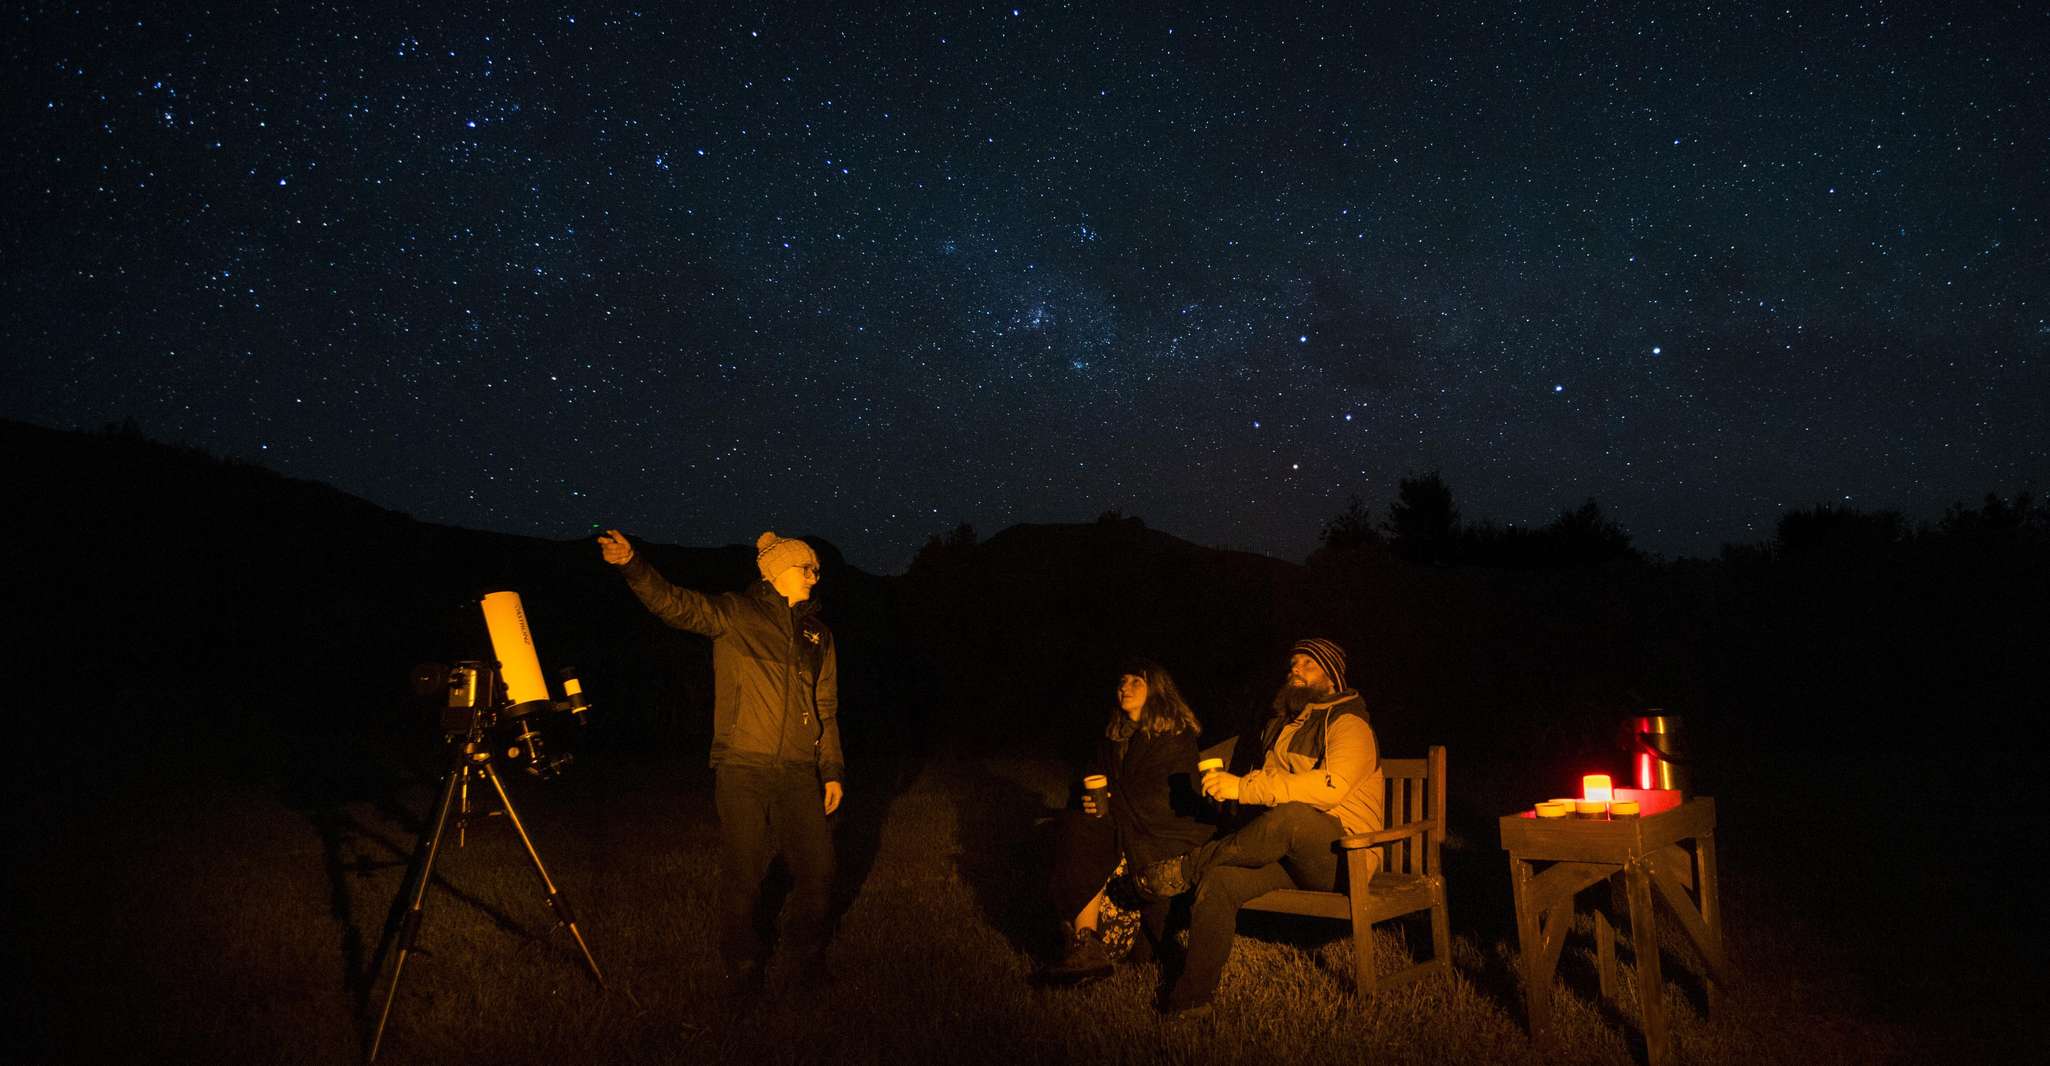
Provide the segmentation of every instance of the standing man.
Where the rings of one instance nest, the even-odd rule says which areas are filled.
[[[1288,677],[1272,701],[1272,717],[1261,734],[1264,751],[1260,767],[1240,776],[1217,770],[1206,775],[1201,788],[1213,800],[1271,807],[1237,832],[1215,839],[1184,855],[1152,864],[1139,873],[1139,890],[1150,898],[1167,898],[1195,887],[1188,949],[1183,969],[1161,1005],[1169,1016],[1198,1012],[1210,1004],[1235,937],[1237,913],[1243,903],[1276,888],[1343,891],[1334,844],[1343,835],[1377,831],[1384,826],[1384,780],[1375,737],[1360,695],[1345,686],[1345,653],[1331,640],[1309,638],[1293,646]],[[1379,863],[1377,850],[1351,851],[1348,861]]]
[[[649,611],[669,625],[712,639],[716,691],[711,755],[724,862],[720,904],[721,952],[731,992],[750,997],[763,989],[765,953],[752,921],[763,879],[776,854],[783,855],[794,882],[783,916],[781,940],[794,983],[813,985],[825,982],[826,911],[834,857],[825,819],[843,800],[844,762],[837,719],[837,659],[832,637],[810,596],[820,577],[817,554],[803,541],[766,532],[757,540],[757,564],[762,580],[742,592],[708,595],[672,585],[638,554],[619,530],[608,530],[598,538],[605,561],[618,568],[632,591]]]

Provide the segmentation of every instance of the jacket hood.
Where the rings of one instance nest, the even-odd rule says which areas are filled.
[[[1363,704],[1363,700],[1354,689],[1346,689],[1325,700],[1311,702],[1304,707],[1305,711],[1315,711],[1330,708],[1338,708],[1349,701],[1356,702]]]

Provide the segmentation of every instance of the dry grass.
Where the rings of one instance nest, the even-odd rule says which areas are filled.
[[[904,774],[895,796],[855,793],[841,845],[850,880],[833,957],[840,981],[824,1001],[779,998],[737,1015],[722,1000],[712,947],[714,836],[700,775],[580,765],[586,778],[538,788],[519,781],[514,794],[555,879],[572,902],[611,987],[600,993],[542,904],[537,880],[508,827],[496,819],[472,825],[466,847],[443,855],[417,955],[399,988],[385,1062],[748,1062],[1269,1062],[1280,1048],[1308,1047],[1305,1061],[1630,1063],[1641,1060],[1631,992],[1611,1007],[1596,1000],[1586,939],[1569,946],[1556,996],[1560,1048],[1541,1056],[1525,1037],[1511,944],[1459,937],[1454,981],[1416,985],[1361,1003],[1350,996],[1349,953],[1335,926],[1248,917],[1213,1013],[1166,1024],[1153,1011],[1160,971],[1149,963],[1081,991],[1032,988],[1032,955],[1046,943],[1033,819],[1065,796],[1066,769],[1043,761],[940,761]],[[418,780],[390,799],[292,809],[264,790],[192,787],[79,818],[57,846],[17,872],[22,898],[33,907],[21,932],[39,1013],[40,1057],[53,1061],[359,1062],[389,975],[372,968],[433,783]],[[1702,1017],[1696,973],[1677,944],[1666,962],[1676,1045],[1682,1063],[1869,1063],[1910,1058],[1912,1033],[1861,1013],[1827,946],[1753,921],[1766,910],[1732,899],[1730,942],[1747,975],[1712,1019]],[[1407,952],[1402,928],[1378,933],[1384,966]]]

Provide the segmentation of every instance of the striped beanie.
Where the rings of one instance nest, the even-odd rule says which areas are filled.
[[[772,531],[766,531],[757,540],[757,565],[763,579],[772,580],[786,568],[808,565],[816,567],[819,561],[813,549],[804,541],[794,538],[781,538]]]
[[[1308,656],[1319,665],[1330,678],[1334,686],[1334,691],[1345,691],[1347,687],[1345,675],[1346,656],[1343,650],[1332,641],[1320,638],[1306,638],[1296,643],[1291,650],[1291,658],[1297,654]]]

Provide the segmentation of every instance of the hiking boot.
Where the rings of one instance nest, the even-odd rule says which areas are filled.
[[[1069,938],[1061,959],[1041,972],[1043,979],[1057,983],[1079,984],[1108,977],[1114,971],[1114,965],[1097,929],[1082,928],[1074,931]]]
[[[1134,879],[1136,889],[1143,898],[1152,901],[1168,900],[1190,890],[1191,883],[1188,873],[1188,854],[1149,864],[1143,868]]]

